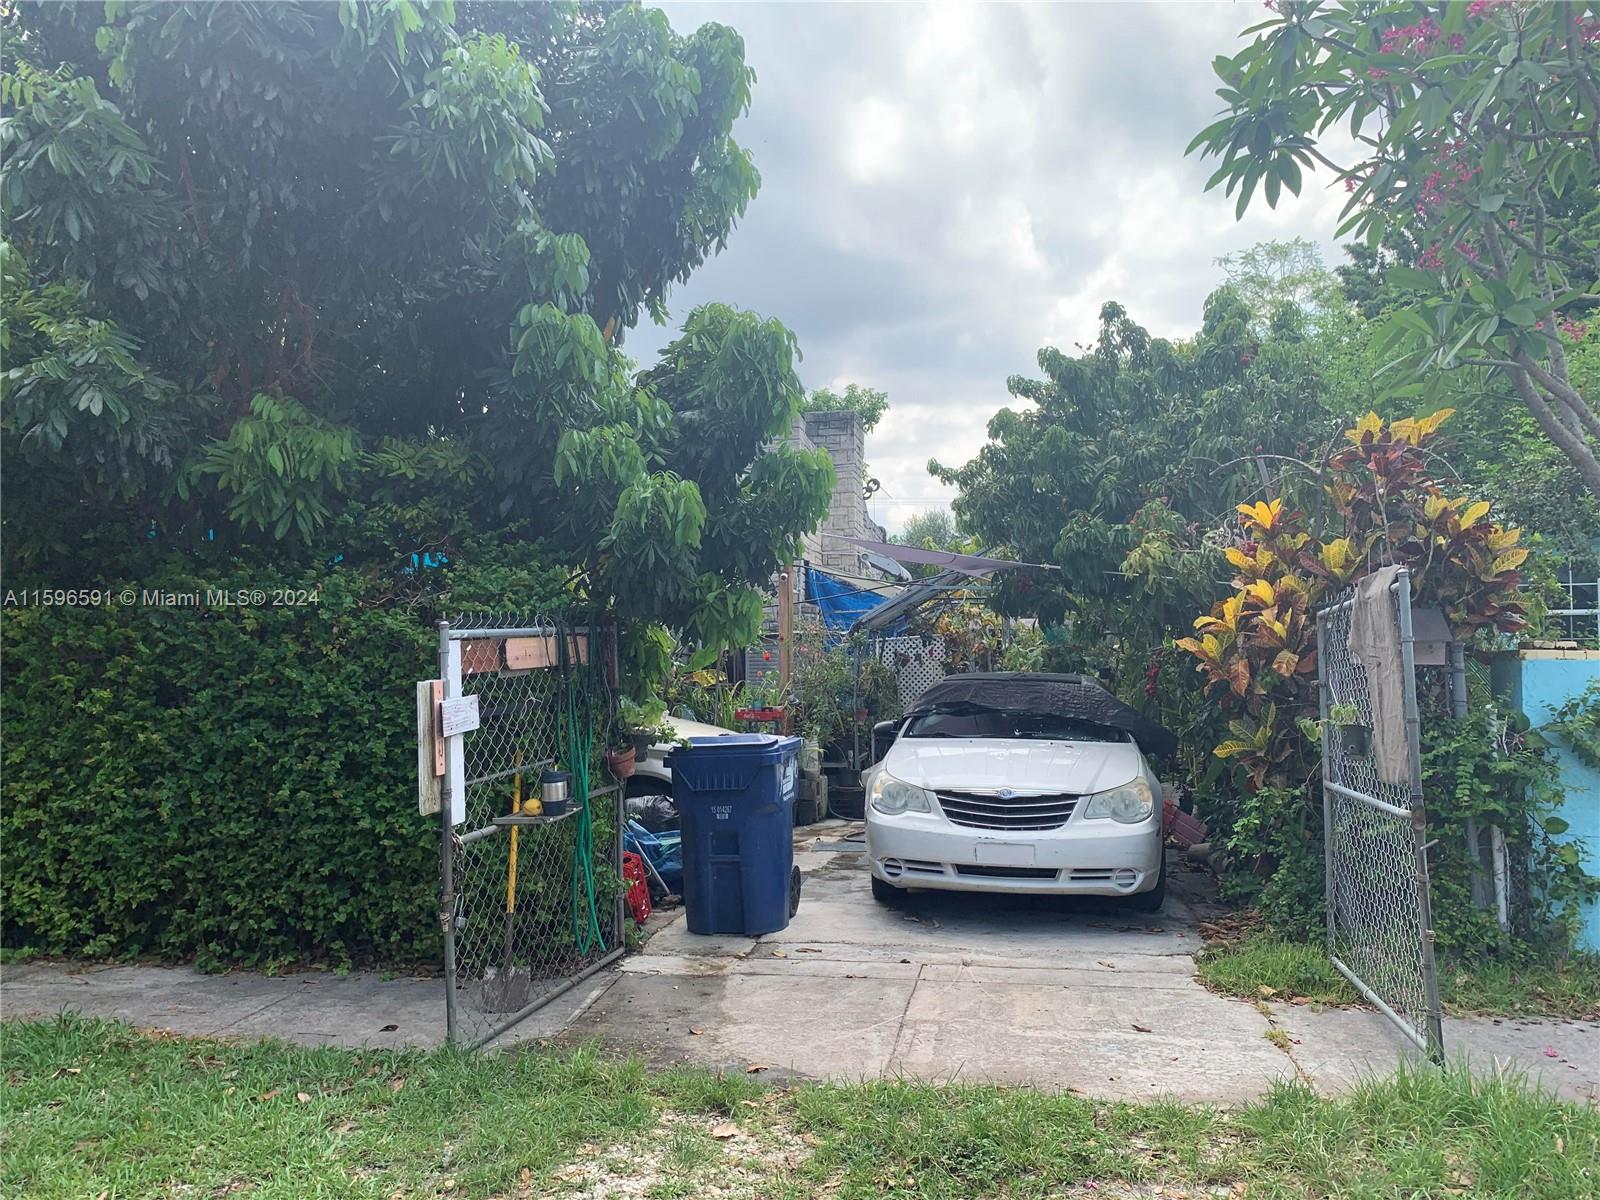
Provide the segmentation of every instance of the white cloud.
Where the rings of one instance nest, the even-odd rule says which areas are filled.
[[[782,319],[799,335],[807,386],[855,381],[888,390],[892,408],[869,441],[869,460],[884,489],[874,509],[892,529],[920,507],[950,495],[924,471],[929,456],[957,465],[978,451],[989,416],[1008,403],[1007,376],[1034,373],[1038,347],[1090,341],[1102,302],[1115,298],[1158,336],[1186,336],[1198,326],[1203,299],[1221,278],[1213,259],[1267,238],[1308,236],[1322,241],[1329,261],[1343,191],[1308,175],[1304,195],[1234,220],[1232,199],[1201,190],[1212,168],[1182,153],[1189,139],[1217,110],[1210,60],[1237,47],[1236,31],[1260,17],[1255,2],[1234,4],[936,5],[667,5],[677,29],[717,20],[739,29],[758,75],[751,114],[735,132],[756,156],[764,187],[726,249],[670,298],[675,318],[708,299],[723,300]],[[670,334],[647,326],[633,332],[628,348],[647,360]]]

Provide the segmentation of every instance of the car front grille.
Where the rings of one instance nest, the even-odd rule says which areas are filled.
[[[1078,795],[1062,794],[1003,797],[990,793],[960,792],[937,792],[937,800],[946,817],[955,824],[976,828],[1023,831],[1042,831],[1062,828],[1071,815],[1079,799]]]
[[[962,865],[955,865],[956,874],[963,876],[995,878],[1053,880],[1059,877],[1059,870],[1052,868],[994,866],[988,865]]]

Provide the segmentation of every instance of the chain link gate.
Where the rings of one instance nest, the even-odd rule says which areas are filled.
[[[441,922],[444,940],[447,1034],[450,1043],[481,1047],[621,955],[624,948],[624,900],[621,885],[623,810],[622,788],[604,777],[601,763],[613,720],[612,648],[604,630],[543,617],[521,622],[466,617],[437,623],[444,702],[476,697],[478,725],[457,736],[443,738],[445,765],[441,803]],[[558,767],[570,772],[568,811],[562,816],[520,814],[520,803],[539,800],[541,771]]]
[[[1441,1022],[1429,894],[1409,573],[1402,569],[1384,595],[1398,643],[1403,707],[1397,712],[1374,702],[1374,688],[1366,667],[1350,645],[1352,621],[1358,601],[1355,588],[1346,590],[1316,613],[1320,710],[1323,745],[1323,789],[1328,953],[1335,967],[1433,1061],[1443,1062]],[[1381,779],[1374,751],[1384,736],[1404,738],[1407,778],[1398,783]]]

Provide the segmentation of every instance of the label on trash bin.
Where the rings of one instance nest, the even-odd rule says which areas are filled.
[[[715,820],[731,820],[733,813],[733,806],[729,805],[713,805],[710,809],[712,815]]]

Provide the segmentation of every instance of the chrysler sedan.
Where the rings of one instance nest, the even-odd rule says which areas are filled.
[[[1165,894],[1162,787],[1140,741],[1153,752],[1170,752],[1172,735],[1082,676],[1021,673],[954,675],[931,688],[892,729],[893,745],[867,775],[866,839],[874,898],[893,903],[908,889],[1119,896],[1137,911],[1159,911]]]

